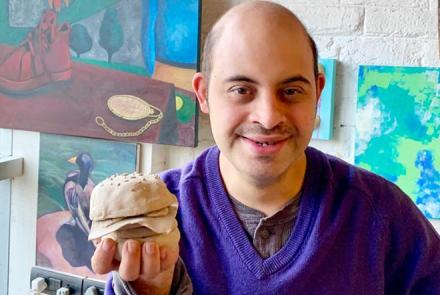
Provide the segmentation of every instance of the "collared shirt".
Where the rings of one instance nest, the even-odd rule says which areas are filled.
[[[273,255],[281,249],[291,235],[296,219],[298,211],[300,199],[300,193],[299,193],[287,203],[283,209],[270,216],[266,216],[265,214],[258,210],[248,207],[234,198],[230,197],[235,211],[238,217],[246,231],[250,240],[256,249],[263,258],[267,258]]]

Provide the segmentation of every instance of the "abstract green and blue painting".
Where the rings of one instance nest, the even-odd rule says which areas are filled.
[[[426,217],[440,219],[440,95],[440,68],[412,67],[373,66],[360,66],[358,81],[358,95],[356,129],[355,164],[382,176],[393,182],[409,195]]]

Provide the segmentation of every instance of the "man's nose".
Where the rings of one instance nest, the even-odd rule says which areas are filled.
[[[259,124],[266,129],[272,129],[285,120],[285,116],[284,114],[285,110],[283,104],[278,98],[276,93],[261,93],[255,100],[255,105],[252,107],[255,108],[251,111],[252,115],[252,121]]]

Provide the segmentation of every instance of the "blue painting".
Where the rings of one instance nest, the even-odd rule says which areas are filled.
[[[117,173],[129,173],[137,170],[139,148],[138,144],[126,143],[76,137],[51,135],[42,133],[40,137],[40,160],[39,164],[37,238],[36,248],[37,252],[37,265],[83,276],[96,276],[91,270],[90,259],[96,247],[87,239],[91,223],[89,216],[90,195],[95,185],[110,175]]]
[[[355,164],[360,166],[376,173],[395,183],[411,197],[421,211],[429,218],[440,218],[440,82],[440,69],[436,68],[415,67],[361,66],[359,70],[356,130]]]
[[[317,115],[316,126],[312,136],[313,139],[326,140],[330,140],[333,135],[333,128],[334,98],[335,92],[336,70],[336,59],[319,59],[320,68],[320,72],[324,73],[326,80],[325,86],[321,94],[321,95],[317,110]]]
[[[197,67],[198,49],[194,44],[198,44],[199,8],[199,1],[195,0],[177,1],[179,0],[143,0],[144,4],[143,15],[143,26],[144,30],[143,37],[143,47],[144,59],[146,63],[148,72],[151,76],[154,73],[156,60],[179,67],[194,69]]]

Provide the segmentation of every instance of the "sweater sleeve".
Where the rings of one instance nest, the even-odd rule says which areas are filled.
[[[189,277],[184,264],[181,258],[179,257],[174,270],[173,276],[173,280],[170,292],[170,294],[175,295],[189,295],[193,293],[192,283]],[[114,271],[107,282],[106,287],[106,294],[117,295],[138,295],[129,282],[125,281],[120,277],[118,272]]]

